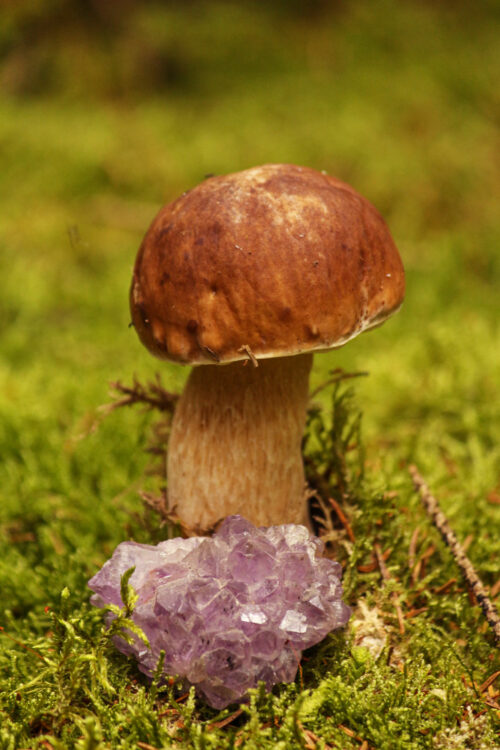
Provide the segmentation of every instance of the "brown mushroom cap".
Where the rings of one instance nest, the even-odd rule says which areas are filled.
[[[309,168],[283,164],[271,164],[232,174],[208,179],[159,211],[145,236],[136,261],[131,291],[131,316],[142,343],[156,356],[187,364],[211,364],[248,358],[249,353],[260,359],[337,348],[366,329],[379,325],[400,307],[404,296],[404,272],[401,260],[384,220],[373,206],[348,185],[335,178]]]

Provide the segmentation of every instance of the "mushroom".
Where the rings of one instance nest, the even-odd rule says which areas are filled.
[[[307,522],[301,443],[306,416],[309,374],[314,353],[339,347],[365,330],[378,326],[399,308],[404,298],[404,272],[400,256],[383,219],[372,205],[348,185],[335,178],[308,168],[285,164],[271,164],[228,175],[209,178],[160,210],[145,236],[136,259],[130,296],[132,319],[141,341],[154,355],[181,364],[194,365],[175,412],[170,437],[167,468],[169,504],[184,525],[196,533],[206,532],[227,515],[240,514],[257,525]]]

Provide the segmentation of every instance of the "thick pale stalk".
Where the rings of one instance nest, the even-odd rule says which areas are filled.
[[[298,356],[260,360],[258,367],[240,362],[217,366],[200,366],[193,369],[176,409],[170,437],[167,468],[169,504],[186,526],[196,532],[208,530],[225,516],[238,513],[257,525],[271,525],[283,523],[307,523],[301,443],[305,422],[308,394],[308,381],[312,360],[311,353]]]

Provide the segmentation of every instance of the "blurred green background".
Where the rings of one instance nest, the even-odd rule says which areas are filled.
[[[316,380],[332,365],[370,369],[371,377],[360,385],[368,430],[414,444],[428,428],[437,448],[445,437],[469,429],[491,430],[499,371],[498,297],[500,228],[498,205],[500,178],[499,6],[497,2],[453,2],[285,0],[270,2],[146,1],[20,0],[3,4],[0,17],[1,279],[0,319],[2,408],[14,409],[16,420],[53,424],[56,413],[62,436],[87,409],[106,400],[107,380],[162,371],[173,388],[185,379],[185,370],[155,362],[141,348],[129,323],[127,297],[131,268],[141,237],[160,205],[212,173],[224,173],[267,162],[293,162],[326,170],[352,184],[376,205],[388,221],[405,262],[408,280],[407,302],[396,320],[316,362]],[[447,415],[437,431],[437,413]]]
[[[187,370],[156,361],[144,351],[129,324],[128,294],[132,265],[143,234],[160,205],[201,181],[207,173],[221,174],[268,162],[291,162],[327,171],[350,183],[378,207],[391,228],[407,269],[407,299],[400,313],[385,325],[330,354],[316,357],[313,386],[333,367],[370,371],[357,385],[357,399],[363,410],[368,462],[372,478],[382,489],[401,492],[400,509],[403,514],[412,494],[405,466],[415,460],[434,487],[461,538],[471,535],[469,552],[490,587],[497,581],[500,484],[500,300],[500,62],[500,4],[494,0],[354,0],[350,2],[275,0],[269,2],[112,0],[4,0],[0,8],[0,546],[0,586],[13,628],[43,632],[43,610],[68,584],[79,602],[87,597],[85,582],[118,542],[130,535],[147,542],[146,531],[130,517],[141,505],[135,490],[142,484],[148,416],[121,410],[94,429],[99,405],[108,400],[108,381],[161,374],[166,388],[180,388]],[[41,624],[23,624],[31,611],[39,614]]]

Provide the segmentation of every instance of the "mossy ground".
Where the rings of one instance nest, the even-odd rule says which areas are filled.
[[[42,25],[43,6],[22,2],[5,14],[0,34],[4,59],[0,105],[1,174],[0,425],[0,587],[2,606],[0,645],[0,749],[29,748],[327,748],[494,748],[499,724],[498,694],[500,659],[481,611],[469,596],[449,552],[423,512],[406,470],[414,461],[428,481],[496,603],[500,607],[499,560],[500,443],[499,194],[498,6],[495,2],[442,4],[357,0],[343,8],[315,1],[307,14],[299,3],[241,4],[235,3],[133,4],[113,32],[95,34],[77,4],[58,0],[52,25]],[[387,643],[374,659],[352,627],[306,653],[295,684],[256,694],[228,724],[237,707],[218,715],[191,696],[181,698],[176,686],[151,686],[111,647],[99,612],[89,608],[86,582],[122,539],[150,542],[155,516],[144,509],[137,490],[156,486],[143,475],[150,458],[144,451],[154,415],[122,408],[102,421],[97,407],[107,401],[109,380],[151,379],[157,370],[169,391],[181,388],[186,371],[151,360],[128,327],[127,293],[133,259],[142,234],[159,205],[211,173],[232,171],[268,161],[289,161],[324,169],[350,182],[378,206],[390,224],[407,269],[408,297],[397,318],[335,352],[316,358],[312,388],[334,367],[370,372],[356,381],[345,415],[351,422],[362,407],[363,438],[342,443],[340,419],[331,434],[321,426],[309,448],[319,469],[335,455],[346,458],[344,492],[337,495],[352,531],[337,523],[332,536],[333,549],[345,567],[346,596],[360,620],[360,601],[382,621]],[[390,580],[383,580],[374,550],[384,556]],[[331,390],[318,397],[328,415]],[[338,488],[338,473],[329,478],[333,495]],[[404,618],[404,633],[397,618],[396,604]]]

